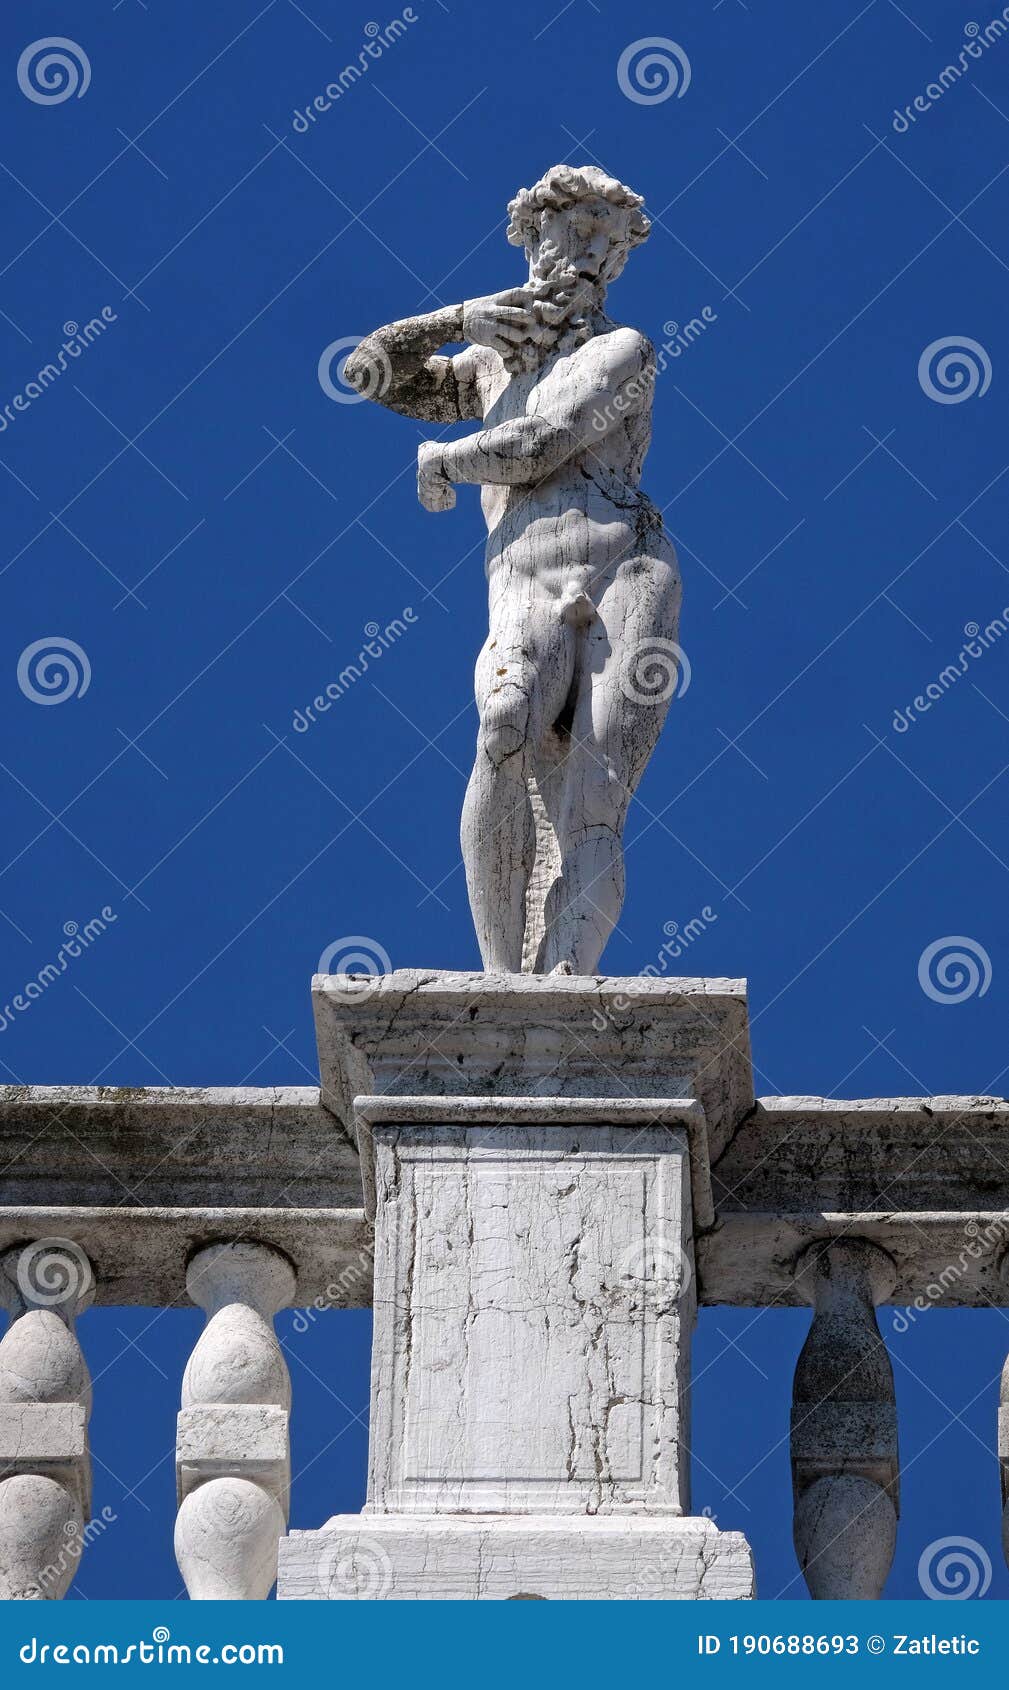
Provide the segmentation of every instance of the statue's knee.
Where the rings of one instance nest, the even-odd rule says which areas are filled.
[[[494,764],[498,766],[521,750],[528,741],[529,708],[527,695],[514,686],[507,686],[491,696],[481,714],[480,737],[481,748]]]
[[[497,719],[485,724],[481,731],[481,745],[483,750],[493,764],[499,766],[522,750],[526,738],[524,727],[513,719]]]

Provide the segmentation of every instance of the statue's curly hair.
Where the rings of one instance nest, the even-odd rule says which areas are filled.
[[[541,213],[548,208],[557,210],[581,201],[602,200],[632,212],[628,227],[629,246],[633,247],[647,239],[652,224],[642,210],[643,198],[598,167],[591,165],[577,167],[561,164],[550,168],[533,187],[520,189],[508,206],[509,218],[507,237],[510,243],[530,250],[539,236]]]

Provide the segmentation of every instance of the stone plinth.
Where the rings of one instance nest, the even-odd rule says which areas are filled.
[[[308,1600],[506,1600],[523,1599],[584,1600],[642,1600],[753,1599],[755,1592],[751,1553],[742,1533],[721,1531],[705,1518],[593,1518],[444,1516],[413,1517],[339,1516],[320,1532],[293,1532],[281,1544],[278,1598]]]
[[[312,986],[323,1102],[360,1142],[361,1130],[354,1099],[365,1094],[489,1098],[495,1106],[509,1098],[605,1099],[623,1104],[692,1097],[703,1106],[711,1162],[719,1157],[737,1125],[754,1104],[745,982],[727,979],[508,975],[401,970],[382,977],[315,976]],[[365,1155],[362,1173],[366,1211],[374,1212],[374,1181]]]
[[[368,1498],[363,1516],[336,1517],[322,1531],[292,1534],[281,1546],[280,1598],[684,1597],[753,1595],[746,1540],[689,1516],[688,1421],[689,1345],[696,1307],[693,1243],[694,1208],[710,1223],[707,1120],[700,1089],[721,1108],[720,1133],[732,1131],[734,1109],[747,1106],[738,1039],[745,1038],[745,1003],[730,991],[708,1020],[684,983],[454,976],[421,976],[410,991],[395,976],[359,999],[345,987],[316,982],[324,1092],[354,1122],[376,1218],[371,1432]]]

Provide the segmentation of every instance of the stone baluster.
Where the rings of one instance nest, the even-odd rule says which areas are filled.
[[[892,1368],[876,1322],[875,1308],[892,1294],[896,1276],[893,1261],[882,1249],[858,1237],[811,1245],[796,1262],[796,1279],[803,1296],[813,1305],[814,1318],[796,1365],[791,1428],[795,1546],[802,1571],[813,1599],[879,1599],[893,1560],[899,1504],[898,1444]]]
[[[176,1558],[192,1599],[265,1600],[275,1580],[279,1539],[285,1530],[290,1482],[289,1436],[290,1378],[273,1326],[273,1316],[293,1299],[296,1274],[287,1258],[264,1244],[237,1242],[211,1245],[194,1256],[187,1273],[187,1293],[209,1316],[184,1373],[177,1437],[177,1479],[179,1506],[175,1534]]]
[[[1003,1510],[1002,1517],[1002,1541],[1005,1558],[1009,1563],[1009,1357],[1008,1355],[1001,1374],[997,1429],[997,1442]],[[1001,1258],[998,1267],[998,1275],[1004,1293],[1009,1293],[1009,1250]]]
[[[60,1600],[72,1581],[84,1544],[84,1524],[90,1518],[91,1480],[87,1428],[91,1405],[91,1380],[75,1331],[75,1318],[93,1298],[93,1273],[85,1252],[71,1240],[48,1238],[5,1252],[0,1261],[0,1299],[11,1320],[0,1346],[0,1599]]]

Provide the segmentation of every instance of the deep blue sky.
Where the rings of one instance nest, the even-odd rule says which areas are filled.
[[[416,0],[417,23],[304,135],[291,122],[388,16],[317,0],[120,0],[58,8],[25,0],[0,25],[3,404],[58,354],[66,324],[116,312],[104,335],[0,435],[5,505],[0,683],[5,693],[2,1003],[58,952],[64,924],[114,908],[116,924],[62,980],[0,1036],[4,1079],[133,1084],[309,1083],[317,1076],[307,986],[324,948],[348,933],[368,936],[400,966],[478,967],[456,837],[474,731],[470,672],[485,624],[477,496],[437,519],[415,502],[413,458],[424,428],[368,406],[333,404],[315,374],[323,348],[395,317],[517,283],[523,264],[503,238],[506,200],[557,160],[599,161],[646,196],[656,227],[610,298],[613,313],[661,341],[707,305],[717,320],[659,379],[645,485],[666,513],[686,577],[681,639],[692,666],[627,827],[629,899],[604,965],[633,974],[657,960],[666,923],[716,913],[681,969],[748,978],[759,1092],[846,1095],[1003,1092],[1009,960],[1005,842],[1009,640],[995,646],[906,734],[892,732],[893,713],[958,657],[967,623],[987,624],[1007,603],[1009,39],[997,43],[904,135],[890,121],[959,53],[972,5],[685,3],[480,4]],[[904,1513],[890,1595],[916,1596],[921,1549],[949,1533],[977,1538],[995,1563],[991,1595],[1009,1594],[1000,1552],[994,1404],[1009,1328],[1002,1312],[936,1312],[891,1344],[901,1413]],[[81,1323],[95,1377],[96,1502],[119,1516],[83,1565],[76,1595],[174,1596],[172,1446],[179,1379],[202,1316],[111,1309]],[[696,1346],[695,1503],[752,1538],[762,1595],[797,1595],[786,1431],[792,1367],[808,1314],[717,1310],[702,1313]],[[368,1318],[332,1315],[287,1345],[295,1388],[293,1525],[307,1528],[363,1500]],[[81,43],[93,76],[85,96],[44,107],[18,90],[16,63],[29,42],[55,34]],[[44,709],[18,690],[19,654],[50,634],[75,640],[92,664],[87,695]],[[671,34],[692,65],[686,95],[642,106],[620,92],[615,67],[629,42]],[[992,960],[991,988],[958,1005],[932,1001],[916,977],[924,947],[948,934],[969,936]],[[918,383],[918,357],[934,340],[966,336],[986,349],[990,390],[958,404],[933,403]],[[366,623],[386,624],[409,605],[417,623],[310,733],[292,733],[292,716],[358,653]]]

